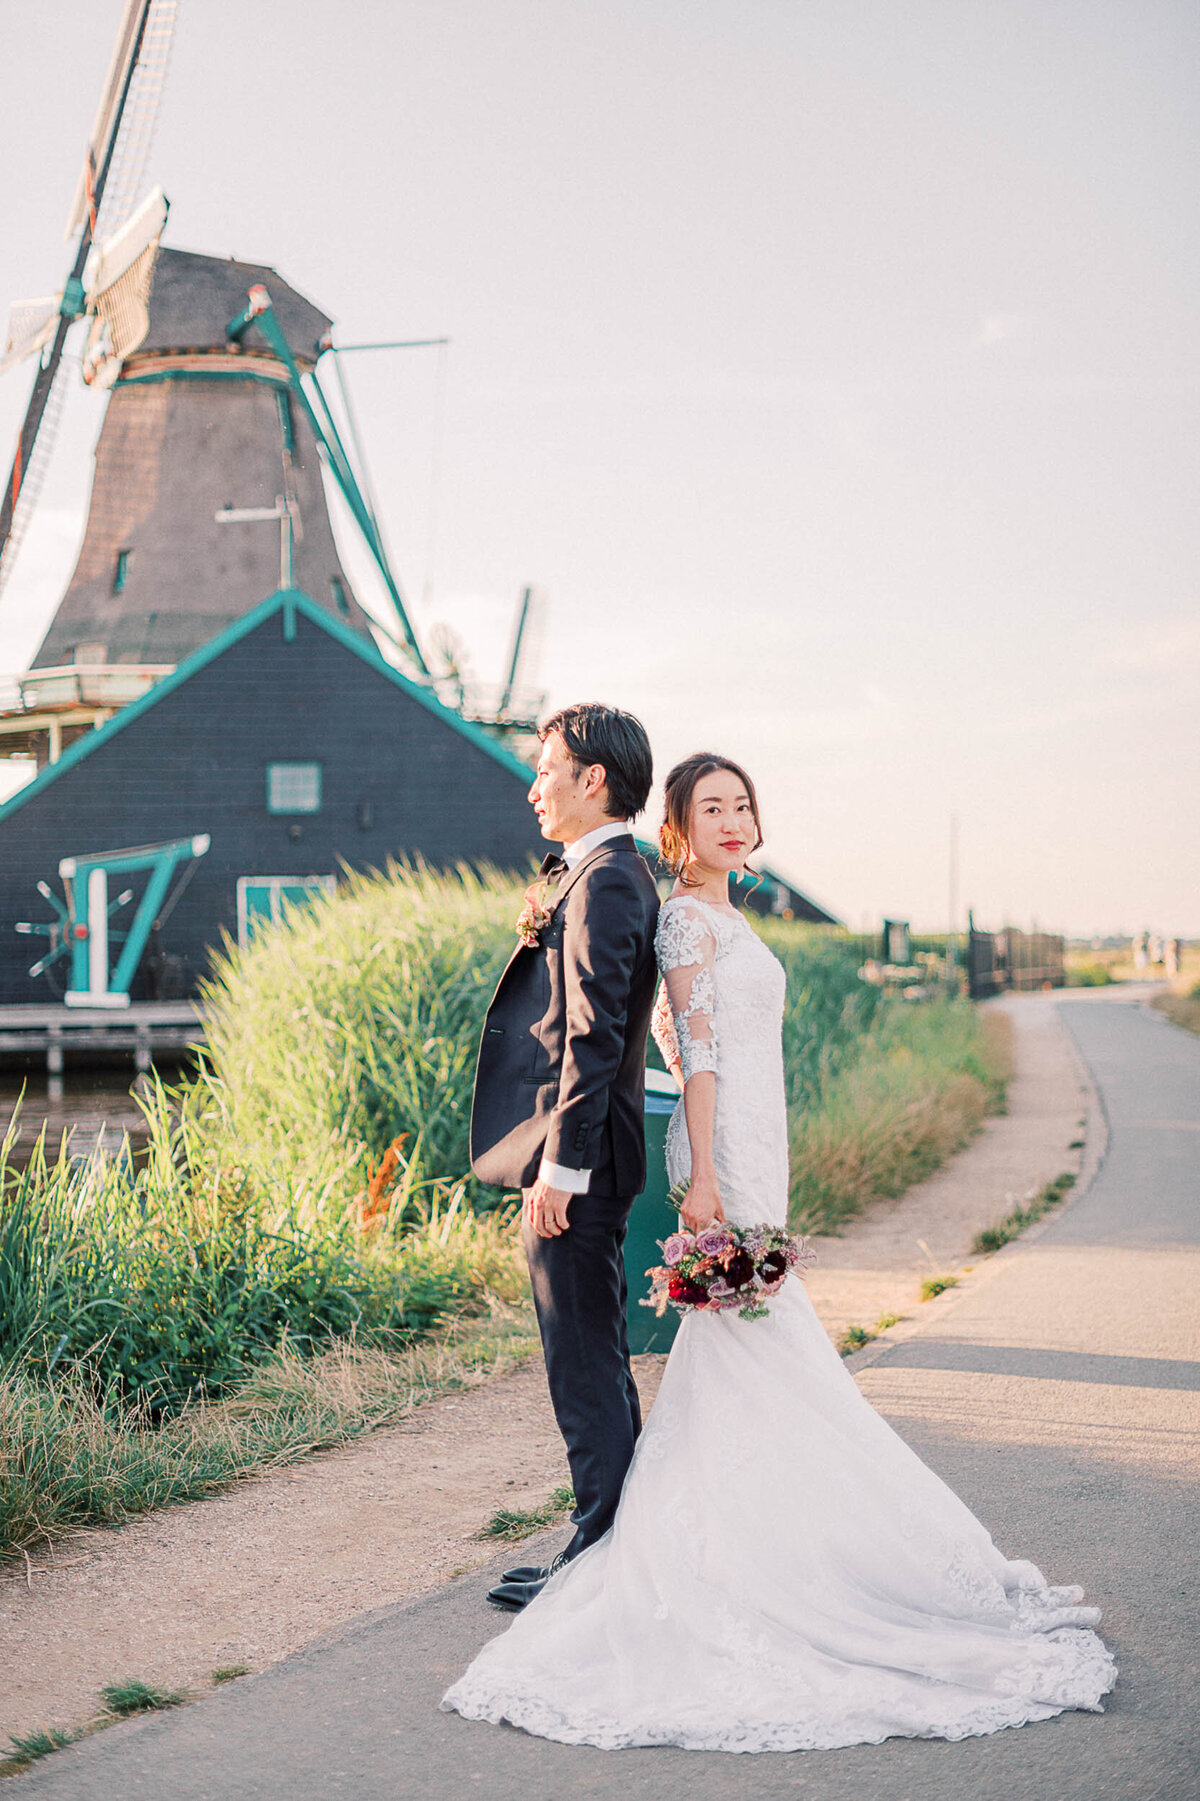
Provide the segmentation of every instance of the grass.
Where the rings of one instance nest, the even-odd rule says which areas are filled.
[[[498,1539],[509,1542],[517,1542],[553,1525],[575,1506],[574,1491],[569,1485],[555,1489],[543,1506],[527,1510],[498,1509],[477,1535],[480,1539]]]
[[[833,1071],[822,1087],[818,1106],[791,1115],[791,1217],[796,1230],[833,1233],[871,1199],[896,1197],[929,1174],[973,1137],[988,1114],[1002,1111],[1010,1061],[1009,1023],[1002,1013],[980,1013],[956,997],[918,1006],[892,1001],[875,1017],[856,1058]]]
[[[838,1340],[838,1349],[841,1356],[846,1357],[861,1349],[893,1326],[900,1322],[901,1316],[885,1312],[878,1318],[874,1325],[869,1327],[853,1323],[843,1331]]]
[[[527,1292],[519,1242],[508,1211],[477,1215],[467,1202],[463,1183],[426,1189],[404,1233],[362,1234],[343,1219],[320,1231],[291,1215],[264,1220],[243,1198],[226,1204],[220,1189],[227,1169],[190,1116],[188,1095],[175,1115],[161,1086],[148,1101],[149,1156],[141,1168],[125,1157],[51,1158],[40,1141],[26,1167],[10,1162],[17,1121],[0,1147],[0,1368],[19,1367],[61,1380],[76,1377],[101,1402],[168,1419],[196,1401],[225,1393],[283,1346],[305,1355],[348,1336],[398,1349],[466,1315],[486,1315],[494,1300],[517,1305]]]
[[[4,1763],[14,1770],[25,1768],[39,1759],[71,1744],[79,1735],[75,1732],[50,1727],[24,1735],[10,1735],[9,1743],[12,1749],[4,1754]]]
[[[160,1506],[202,1497],[240,1478],[278,1468],[396,1420],[437,1395],[472,1386],[519,1361],[536,1347],[529,1316],[516,1310],[396,1354],[344,1340],[309,1358],[285,1350],[253,1370],[239,1387],[217,1402],[199,1402],[160,1426],[106,1409],[80,1380],[47,1383],[21,1368],[0,1373],[0,1549],[7,1554],[82,1526],[117,1523]]]
[[[1111,985],[1119,979],[1113,972],[1114,966],[1108,963],[1071,959],[1065,959],[1066,986],[1071,987],[1098,987]]]
[[[224,1666],[212,1671],[211,1678],[214,1685],[222,1685],[250,1674],[250,1666],[243,1664]]]
[[[1154,996],[1150,1004],[1166,1016],[1171,1022],[1192,1032],[1200,1034],[1200,982],[1187,994],[1163,994]]]
[[[10,1735],[10,1750],[0,1754],[0,1775],[17,1774],[39,1759],[65,1747],[118,1720],[147,1712],[165,1710],[186,1704],[190,1697],[184,1692],[159,1688],[136,1679],[126,1679],[106,1686],[100,1692],[101,1712],[76,1731],[48,1727],[23,1735]],[[229,1675],[247,1673],[240,1668],[230,1670]],[[214,1671],[214,1681],[220,1673]]]
[[[511,950],[521,888],[508,877],[466,870],[448,874],[406,865],[380,875],[350,876],[337,893],[291,912],[285,929],[262,933],[244,950],[228,945],[205,995],[210,1065],[218,1072],[200,1101],[207,1132],[227,1147],[229,1161],[258,1196],[283,1191],[301,1222],[324,1227],[356,1206],[389,1148],[395,1147],[396,1167],[386,1212],[391,1225],[406,1226],[426,1184],[459,1180],[467,1170],[469,1113],[476,1049],[488,1001]],[[476,1204],[494,1205],[495,1191],[472,1189]]]
[[[1106,986],[1110,984],[1164,979],[1167,973],[1161,963],[1138,967],[1134,964],[1132,939],[1115,944],[1096,944],[1084,941],[1069,942],[1063,955],[1067,986]],[[1195,982],[1200,975],[1200,939],[1182,942],[1179,975],[1187,986]]]
[[[1026,1204],[1013,1210],[993,1226],[978,1233],[971,1247],[972,1255],[989,1255],[1000,1249],[1061,1202],[1078,1179],[1070,1172],[1061,1174],[1027,1199]]]
[[[14,1158],[15,1125],[0,1152],[0,1555],[86,1524],[108,1523],[201,1493],[394,1419],[424,1398],[484,1375],[528,1348],[527,1280],[510,1206],[468,1176],[467,1133],[476,1043],[488,999],[511,946],[520,884],[496,875],[400,868],[348,882],[221,959],[207,993],[210,1047],[198,1077],[170,1090],[156,1083],[144,1103],[149,1141],[144,1159],[97,1153],[82,1161],[41,1141],[24,1165]],[[757,924],[789,974],[784,1049],[794,1168],[792,1208],[798,1228],[833,1230],[872,1197],[897,1195],[968,1138],[1004,1094],[1003,1022],[953,998],[907,1005],[858,979],[859,945],[844,934],[770,919]]]
[[[942,1293],[959,1285],[960,1277],[954,1274],[937,1274],[924,1279],[920,1286],[920,1301],[926,1302],[935,1298]]]
[[[106,1712],[119,1718],[129,1717],[144,1712],[169,1709],[184,1704],[188,1697],[182,1692],[157,1688],[134,1678],[106,1686],[101,1691],[101,1698]]]

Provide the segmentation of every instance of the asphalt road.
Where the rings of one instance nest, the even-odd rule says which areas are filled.
[[[499,1623],[482,1599],[487,1574],[477,1572],[418,1602],[367,1617],[258,1676],[239,1681],[186,1709],[117,1726],[47,1760],[13,1783],[13,1795],[80,1801],[378,1801],[398,1796],[515,1801],[584,1797],[600,1801],[726,1801],[800,1795],[806,1801],[1200,1801],[1200,1730],[1196,1718],[1200,1632],[1196,1606],[1200,1429],[1200,1040],[1131,1005],[1091,999],[1058,1003],[1100,1089],[1110,1131],[1107,1157],[1085,1193],[1046,1227],[997,1256],[968,1287],[935,1303],[921,1332],[887,1348],[858,1373],[868,1397],[974,1508],[1009,1555],[1032,1557],[1056,1581],[1080,1581],[1106,1612],[1102,1630],[1118,1656],[1122,1677],[1104,1716],[1077,1714],[959,1744],[904,1740],[834,1752],[736,1757],[663,1750],[609,1753],[561,1746],[438,1713],[437,1697]]]

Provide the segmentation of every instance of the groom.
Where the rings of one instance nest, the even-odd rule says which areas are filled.
[[[479,1179],[523,1191],[522,1228],[552,1401],[566,1447],[576,1498],[574,1535],[559,1561],[570,1559],[602,1537],[611,1524],[642,1420],[628,1354],[623,1244],[630,1209],[646,1178],[643,1108],[645,1048],[656,982],[654,939],[659,904],[655,883],[630,834],[630,823],[646,806],[652,780],[651,750],[641,722],[619,710],[590,702],[561,710],[540,728],[541,752],[529,796],[545,838],[563,844],[563,856],[547,858],[526,910],[527,932],[503,973],[487,1014],[479,1053],[471,1122],[471,1162]],[[519,1610],[540,1591],[550,1571],[526,1564],[508,1572],[488,1598],[499,1606]]]

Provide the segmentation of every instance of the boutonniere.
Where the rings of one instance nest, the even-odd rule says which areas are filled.
[[[550,885],[544,878],[530,885],[525,892],[524,904],[516,922],[516,931],[521,944],[529,948],[536,948],[540,940],[540,934],[550,925],[554,912],[546,906],[547,893]]]

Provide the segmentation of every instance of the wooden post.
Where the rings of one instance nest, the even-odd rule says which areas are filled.
[[[53,1102],[59,1102],[63,1099],[64,1085],[63,1081],[64,1059],[61,1026],[52,1021],[47,1028],[47,1087],[48,1099]]]

